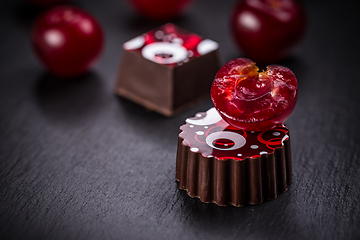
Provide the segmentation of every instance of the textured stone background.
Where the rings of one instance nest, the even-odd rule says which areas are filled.
[[[286,123],[291,131],[294,181],[288,192],[271,201],[259,205],[240,208],[204,204],[180,191],[175,180],[175,161],[178,130],[186,118],[211,107],[211,98],[173,118],[163,117],[112,94],[121,53],[121,43],[160,25],[139,17],[121,0],[74,0],[73,2],[95,15],[103,26],[106,36],[106,44],[101,60],[91,72],[77,81],[61,81],[48,74],[35,58],[30,45],[29,36],[32,23],[39,11],[19,0],[2,2],[0,23],[0,239],[360,239],[360,145],[360,110],[359,45],[357,36],[360,20],[358,1],[341,1],[309,0],[303,1],[307,11],[309,24],[307,34],[294,56],[280,63],[294,70],[299,82],[299,97],[297,107]],[[231,39],[228,24],[228,15],[236,0],[196,0],[188,12],[173,23],[218,42],[223,63],[231,59],[242,56],[236,49]]]

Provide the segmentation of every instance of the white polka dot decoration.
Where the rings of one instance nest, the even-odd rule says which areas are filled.
[[[163,31],[159,30],[155,32],[155,37],[158,39],[162,39],[164,36],[165,35]]]
[[[180,38],[175,38],[171,41],[173,42],[171,43],[178,44],[182,45],[183,44],[183,40]]]
[[[194,147],[193,147],[189,149],[193,152],[198,152],[200,150],[198,148]]]
[[[205,157],[232,158],[241,160],[250,157],[259,157],[263,155],[274,154],[274,148],[281,148],[281,143],[289,138],[289,134],[286,134],[288,130],[286,127],[278,127],[269,131],[264,132],[250,131],[246,132],[242,130],[232,128],[223,120],[215,108],[211,108],[206,113],[202,112],[195,114],[195,117],[186,119],[186,124],[180,127],[182,131],[179,136],[190,142],[187,146],[189,146],[192,152],[200,153]]]

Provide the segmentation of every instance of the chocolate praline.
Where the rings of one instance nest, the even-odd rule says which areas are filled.
[[[266,200],[271,200],[276,198],[278,194],[287,191],[288,187],[292,182],[292,168],[289,129],[282,125],[267,131],[246,131],[233,127],[224,121],[213,107],[206,112],[197,113],[195,117],[186,119],[186,124],[181,126],[178,141],[176,168],[176,179],[179,183],[179,188],[187,191],[189,196],[198,198],[203,202],[212,202],[222,206],[230,205],[239,206],[259,204]]]
[[[203,38],[198,35],[179,28],[172,24],[166,24],[156,29],[152,30],[129,41],[123,44],[123,54],[115,89],[116,93],[141,105],[150,110],[155,111],[166,116],[171,116],[207,97],[211,87],[212,82],[216,73],[220,67],[220,63],[218,55],[218,44],[212,40]]]

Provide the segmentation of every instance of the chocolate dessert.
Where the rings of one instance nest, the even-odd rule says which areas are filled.
[[[166,116],[171,116],[201,100],[209,94],[212,82],[216,73],[220,67],[218,52],[218,44],[210,39],[205,39],[195,34],[179,28],[172,24],[167,24],[150,31],[123,44],[124,51],[116,84],[116,93],[141,105],[150,110],[155,111]]]
[[[245,131],[232,126],[225,122],[213,107],[206,112],[197,113],[195,117],[186,119],[186,124],[181,126],[179,135],[176,165],[176,179],[179,183],[179,188],[187,191],[189,196],[198,198],[203,202],[212,202],[222,206],[230,205],[239,206],[259,204],[266,200],[271,200],[276,198],[278,194],[287,191],[288,186],[292,183],[292,168],[289,129],[282,125],[266,131]]]

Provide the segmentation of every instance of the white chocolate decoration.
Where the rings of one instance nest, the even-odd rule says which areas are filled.
[[[226,159],[230,158],[238,160],[243,160],[247,158],[258,157],[265,154],[273,154],[276,148],[280,148],[284,146],[284,141],[289,140],[288,130],[285,126],[281,126],[265,131],[245,131],[231,126],[222,119],[215,108],[211,108],[206,113],[202,112],[195,114],[195,117],[186,119],[186,124],[180,127],[181,131],[180,136],[183,140],[183,144],[190,147],[191,151],[199,153],[206,157],[216,157],[220,159]]]
[[[209,39],[205,39],[198,44],[197,49],[197,50],[200,55],[204,55],[217,49],[218,49],[218,43]]]
[[[233,150],[238,149],[242,147],[246,144],[246,140],[243,136],[239,134],[234,132],[224,131],[219,131],[221,132],[216,132],[211,134],[206,137],[206,141],[207,145],[215,149],[228,151],[229,150]],[[213,142],[219,139],[226,139],[231,140],[234,144],[235,145],[229,148],[219,148],[214,145]]]
[[[128,41],[123,44],[123,48],[127,50],[133,50],[141,48],[145,43],[145,40],[143,36],[139,36],[137,37],[136,37]]]
[[[162,64],[169,64],[181,62],[187,58],[187,49],[184,47],[178,44],[166,42],[155,42],[148,45],[147,45],[143,48],[141,54],[142,52],[143,57],[154,62]],[[166,54],[170,56],[166,58],[164,58],[156,57],[156,56],[162,54]]]
[[[223,119],[221,117],[215,108],[211,108],[206,112],[206,116],[204,118],[195,120],[196,119],[186,119],[186,122],[190,124],[203,126],[208,125],[214,124]]]

